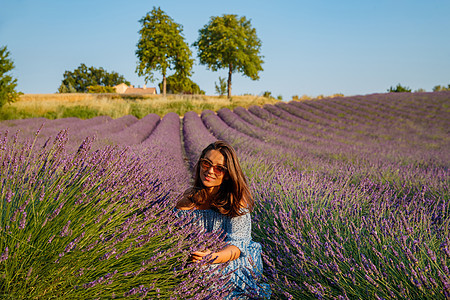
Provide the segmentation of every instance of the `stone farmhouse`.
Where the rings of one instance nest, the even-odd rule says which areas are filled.
[[[124,83],[121,83],[121,84],[114,86],[116,93],[123,94],[157,94],[156,89],[155,87],[146,87],[146,85],[143,86],[143,88],[136,88],[132,85],[129,86]]]

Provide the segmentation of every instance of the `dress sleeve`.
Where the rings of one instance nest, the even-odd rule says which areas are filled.
[[[239,248],[242,257],[247,255],[247,247],[249,246],[251,239],[251,218],[250,213],[246,213],[246,214],[239,216],[231,218],[226,230],[227,235],[226,240],[229,245],[233,245]]]

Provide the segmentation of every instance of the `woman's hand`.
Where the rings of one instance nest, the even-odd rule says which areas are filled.
[[[209,250],[204,250],[206,251],[196,251],[192,253],[191,254],[191,260],[194,262],[198,262],[202,260],[205,257],[213,253]]]
[[[208,255],[211,255],[212,261],[209,262],[212,263],[222,263],[239,258],[241,253],[239,249],[236,246],[232,245],[227,245],[227,246],[218,252],[213,253],[209,250],[202,251],[198,251],[191,253],[191,260],[194,262],[198,262]]]

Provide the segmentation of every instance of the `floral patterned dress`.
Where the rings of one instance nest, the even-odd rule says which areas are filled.
[[[233,286],[233,290],[227,299],[249,299],[257,297],[265,299],[269,299],[271,294],[271,290],[269,285],[260,282],[263,266],[261,256],[262,246],[258,243],[251,240],[251,217],[249,213],[236,217],[230,218],[212,209],[202,210],[184,210],[174,209],[179,217],[190,214],[195,214],[194,221],[208,232],[222,230],[226,235],[226,242],[230,245],[236,246],[240,251],[240,258],[230,261],[222,271],[225,274],[231,273],[231,282]]]

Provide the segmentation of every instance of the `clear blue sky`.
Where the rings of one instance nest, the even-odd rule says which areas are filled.
[[[265,62],[258,82],[237,74],[233,76],[233,94],[238,95],[246,93],[259,94],[270,90],[274,96],[282,95],[284,100],[290,100],[293,95],[330,95],[336,93],[351,95],[386,92],[389,87],[400,83],[415,90],[421,88],[431,91],[434,86],[450,84],[450,0],[285,0],[274,1],[262,0],[232,0],[222,1],[190,0],[139,1],[87,0],[66,1],[58,0],[1,0],[0,19],[0,46],[7,46],[16,67],[12,73],[18,80],[18,89],[25,93],[53,93],[57,91],[65,70],[74,70],[82,63],[122,74],[134,85],[144,85],[144,79],[135,73],[137,61],[135,54],[140,28],[139,20],[155,6],[159,6],[176,22],[182,25],[185,38],[190,45],[198,38],[198,30],[208,23],[210,17],[230,13],[248,17],[262,42],[262,53]],[[214,73],[198,63],[196,49],[191,46],[196,62],[192,79],[208,94],[215,94],[214,84],[219,76],[226,77],[226,69]],[[156,86],[157,82],[146,85]]]

